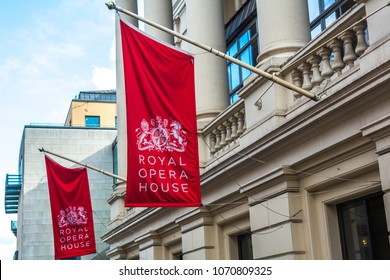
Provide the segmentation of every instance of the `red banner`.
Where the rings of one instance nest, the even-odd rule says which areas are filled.
[[[196,119],[194,73],[194,58],[182,51],[152,39],[121,21],[121,28],[127,115],[128,161],[127,186],[125,206],[134,207],[196,207],[201,205],[197,128]]]
[[[87,172],[86,168],[66,168],[51,159],[47,156],[45,156],[46,167],[52,216],[55,259],[71,258],[96,252],[93,217],[88,178]]]

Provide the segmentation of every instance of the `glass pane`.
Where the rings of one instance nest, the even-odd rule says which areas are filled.
[[[252,48],[250,45],[241,55],[240,60],[244,62],[245,63],[252,65],[253,64],[252,53]],[[245,68],[241,68],[242,70],[242,80],[245,80],[251,73],[251,71]]]
[[[98,116],[86,116],[85,119],[86,127],[100,127],[100,117]]]
[[[253,38],[257,33],[256,24],[253,24],[249,29],[250,33],[250,37]]]
[[[371,198],[366,201],[367,215],[370,222],[370,231],[371,243],[373,251],[373,259],[378,260],[390,260],[390,246],[388,236],[385,207],[382,193],[379,195]]]
[[[336,0],[323,0],[323,4],[324,10],[325,10],[331,6],[332,4],[336,2]]]
[[[307,0],[308,4],[309,12],[309,18],[310,22],[311,22],[320,15],[319,3],[318,0]]]
[[[236,91],[235,93],[231,95],[230,100],[230,104],[232,104],[236,102],[239,98],[238,94]]]
[[[233,91],[236,87],[240,85],[241,81],[240,79],[239,66],[235,64],[231,63],[228,67],[229,83],[229,91]]]
[[[246,31],[240,38],[239,41],[239,45],[240,49],[243,47],[249,42],[250,38],[250,30]]]
[[[345,258],[351,260],[361,260],[372,259],[371,252],[371,245],[369,233],[369,229],[365,206],[364,201],[360,201],[352,205],[347,205],[341,209],[342,222],[342,226],[344,233],[344,238],[343,242],[345,247]]]
[[[253,260],[252,242],[250,234],[246,234],[237,237],[239,254],[239,259],[242,260]]]
[[[311,30],[311,38],[313,39],[318,36],[321,32],[322,31],[321,26],[320,24],[318,25]]]
[[[238,45],[236,41],[228,50],[227,53],[230,56],[235,56],[237,54],[238,50]]]
[[[334,12],[328,16],[325,20],[325,26],[327,27],[332,23],[335,21],[336,21],[336,13]]]

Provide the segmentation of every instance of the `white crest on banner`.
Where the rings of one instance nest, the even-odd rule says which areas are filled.
[[[136,129],[137,144],[139,150],[171,151],[184,152],[186,148],[187,144],[185,135],[187,132],[183,130],[181,123],[175,120],[169,124],[169,121],[158,116],[148,122],[144,118],[141,122],[141,127]]]
[[[79,225],[83,225],[87,224],[88,216],[87,218],[87,213],[84,208],[85,207],[79,206],[70,206],[68,207],[60,210],[60,214],[58,216],[57,214],[58,224],[59,227],[70,226]]]

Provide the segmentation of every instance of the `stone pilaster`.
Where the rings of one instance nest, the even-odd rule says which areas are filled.
[[[254,259],[305,259],[304,232],[302,221],[303,212],[300,197],[296,194],[299,189],[295,176],[287,166],[265,175],[261,180],[261,185],[254,183],[242,187],[243,192],[248,194],[250,210],[249,208],[252,237],[253,255]]]
[[[367,137],[371,139],[375,142],[376,146],[376,152],[378,156],[378,160],[381,182],[381,186],[384,193],[383,200],[384,198],[384,204],[387,222],[388,232],[390,233],[390,174],[389,170],[390,164],[390,114],[368,125],[361,129],[363,136]],[[389,236],[389,243],[390,241],[390,235]]]
[[[182,238],[182,252],[184,260],[201,260],[214,259],[215,253],[213,227],[213,219],[206,209],[202,208],[199,208],[177,219],[176,222],[181,226]]]

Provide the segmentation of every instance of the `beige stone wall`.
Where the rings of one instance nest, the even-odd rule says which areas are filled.
[[[272,29],[275,18],[265,16],[257,19],[262,31],[259,35],[264,50],[259,67],[273,71],[282,78],[321,96],[321,100],[315,102],[262,78],[253,75],[246,80],[240,94],[241,100],[232,106],[225,106],[220,114],[209,119],[199,128],[199,138],[203,145],[201,152],[202,173],[201,177],[203,208],[192,209],[124,209],[120,219],[112,218],[109,229],[102,239],[111,245],[107,255],[113,259],[238,259],[237,235],[251,233],[254,259],[342,259],[337,210],[338,204],[383,190],[388,229],[390,225],[389,172],[389,116],[390,56],[389,25],[382,25],[385,15],[379,13],[366,21],[370,38],[371,30],[375,33],[373,45],[365,45],[361,37],[363,25],[350,29],[343,37],[331,38],[341,31],[348,30],[352,24],[383,3],[378,0],[360,1],[352,11],[334,24],[314,40],[306,43],[308,36],[308,25],[303,22],[304,14],[299,20],[289,17],[291,10],[305,13],[305,0],[291,7],[292,2],[258,0],[258,8],[277,10],[285,5],[279,15],[287,21]],[[200,12],[194,1],[173,1],[173,18],[180,15],[180,21],[175,20],[175,29],[183,33],[199,35],[196,31],[201,25],[206,39],[213,32],[193,18]],[[221,82],[218,75],[210,75],[197,81],[202,86],[196,89],[203,110],[209,105],[208,101],[224,97],[216,90],[204,90],[210,84]],[[227,17],[239,1],[223,1],[228,10],[215,12],[215,6],[203,12],[213,19]],[[339,68],[329,58],[330,53],[339,51],[338,46],[344,47],[347,55]],[[352,40],[357,41],[360,49],[355,51]],[[186,43],[176,41],[176,45],[189,48]],[[328,61],[333,69],[325,71]],[[205,57],[205,66],[213,61]],[[118,201],[115,191],[111,201]],[[284,49],[286,44],[295,48]],[[113,211],[117,213],[117,208],[112,204]]]

